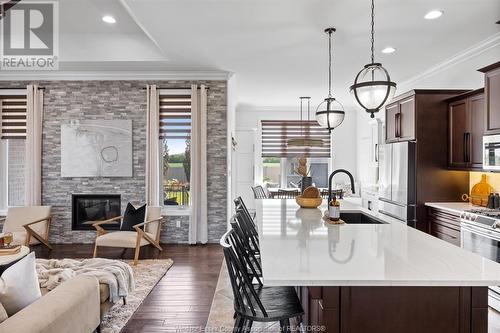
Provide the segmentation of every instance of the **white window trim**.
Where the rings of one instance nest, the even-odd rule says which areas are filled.
[[[0,215],[5,216],[7,212],[8,206],[8,174],[7,176],[8,170],[8,140],[0,140],[0,160],[3,161],[0,165],[0,186],[1,190],[0,195]]]
[[[191,214],[191,206],[180,206],[182,207],[164,205],[162,208],[162,215],[165,216],[190,216]]]
[[[161,210],[162,216],[191,216],[192,207],[190,203],[189,205],[185,206],[177,206],[163,205]],[[191,94],[191,89],[159,89],[159,96],[164,95],[168,95]],[[161,191],[163,196],[163,184],[161,184]],[[160,159],[160,169],[162,164]],[[163,182],[163,176],[162,179]]]

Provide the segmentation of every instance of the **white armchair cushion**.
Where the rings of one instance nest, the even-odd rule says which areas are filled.
[[[96,246],[111,247],[136,248],[137,232],[131,231],[114,231],[116,232],[111,232],[101,235],[96,238]],[[140,246],[148,245],[150,242],[141,237]],[[154,239],[153,234],[146,232],[148,236]]]
[[[29,206],[27,207],[10,207],[8,210],[5,222],[3,228],[3,232],[25,232],[23,225],[32,222],[51,216],[51,206]],[[44,235],[47,221],[45,221],[32,225],[31,228],[40,235]]]
[[[147,206],[146,219],[146,221],[151,221],[157,219],[161,217],[161,207],[157,206]],[[154,222],[153,222],[146,225],[144,230],[148,233],[153,234],[152,239],[156,239],[157,229],[158,231],[158,224],[161,222],[160,221]]]

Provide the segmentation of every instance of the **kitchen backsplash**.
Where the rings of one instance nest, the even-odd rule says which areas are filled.
[[[470,184],[469,193],[473,186],[481,180],[481,176],[482,174],[486,174],[487,178],[487,182],[492,186],[495,191],[500,193],[500,173],[486,172],[470,172]]]

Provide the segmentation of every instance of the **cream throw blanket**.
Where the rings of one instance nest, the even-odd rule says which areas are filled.
[[[65,281],[77,275],[83,274],[95,276],[100,283],[109,285],[110,299],[110,303],[115,303],[133,291],[135,287],[132,268],[127,264],[121,261],[101,258],[93,258],[84,260],[64,259],[60,260],[56,259],[36,259],[36,269],[38,276],[40,287],[52,290]]]

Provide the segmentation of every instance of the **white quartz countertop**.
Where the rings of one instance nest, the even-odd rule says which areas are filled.
[[[468,202],[429,202],[425,203],[426,206],[444,210],[459,214],[465,210],[467,210],[477,208],[483,208],[485,207],[475,206]]]
[[[266,285],[296,286],[477,286],[500,285],[500,264],[484,258],[410,227],[385,215],[369,211],[354,203],[343,200],[341,204],[341,212],[358,211],[364,212],[386,222],[385,224],[356,224],[330,225],[323,222],[322,215],[326,208],[326,201],[319,209],[304,209],[299,207],[293,199],[265,199],[256,201],[257,222],[259,227],[263,280]]]

